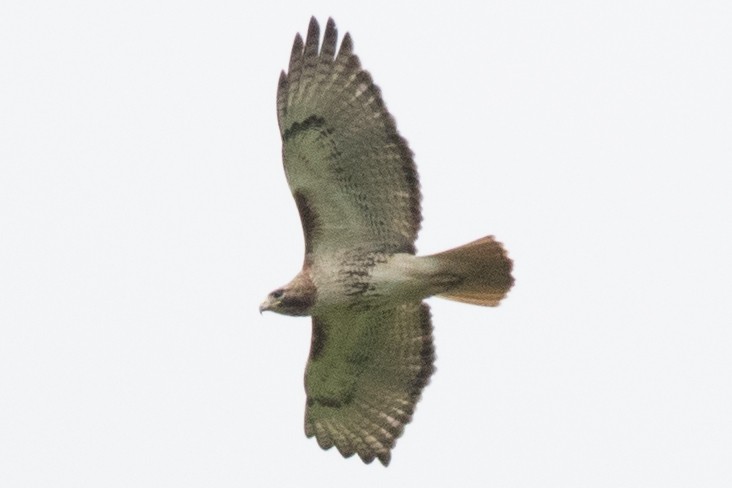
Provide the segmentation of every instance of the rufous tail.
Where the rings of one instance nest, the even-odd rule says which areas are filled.
[[[487,236],[456,248],[436,254],[431,256],[436,262],[443,273],[454,277],[454,284],[437,296],[451,300],[485,306],[497,306],[506,295],[515,281],[512,276],[512,262],[502,245],[491,236]]]

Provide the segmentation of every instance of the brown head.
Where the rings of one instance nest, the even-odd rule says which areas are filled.
[[[285,315],[296,316],[306,316],[310,314],[310,309],[314,305],[316,296],[316,289],[314,285],[307,274],[301,272],[288,284],[271,292],[259,307],[260,313],[264,311],[271,311]]]

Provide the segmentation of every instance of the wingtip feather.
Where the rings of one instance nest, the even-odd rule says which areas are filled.
[[[311,17],[306,36],[305,47],[305,52],[308,54],[313,55],[311,54],[317,55],[319,38],[320,36],[320,28],[318,23],[315,17]]]
[[[303,46],[304,46],[302,37],[298,32],[294,39],[288,69],[288,74],[292,74],[298,70],[299,70],[301,63],[303,51]]]
[[[336,50],[337,38],[337,30],[333,19],[329,18],[327,22],[321,49],[321,57],[327,61],[332,61],[334,58]]]
[[[338,53],[338,57],[341,58],[347,56],[351,56],[353,52],[353,42],[350,33],[346,32],[344,36]]]

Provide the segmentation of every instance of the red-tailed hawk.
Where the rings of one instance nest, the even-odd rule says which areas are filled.
[[[312,316],[312,342],[305,374],[306,403],[305,434],[316,439],[324,450],[335,446],[345,458],[357,453],[366,464],[376,458],[388,466],[393,446],[413,414],[416,402],[434,370],[434,351],[429,307],[421,300],[434,295],[471,304],[496,306],[512,286],[512,263],[499,243],[491,235],[449,251],[417,258],[414,245],[421,219],[418,175],[407,142],[398,134],[394,119],[386,109],[379,90],[352,51],[351,35],[345,35],[336,53],[337,33],[333,19],[328,20],[321,48],[318,23],[312,17],[304,44],[299,34],[295,38],[287,73],[281,72],[277,94],[277,108],[285,172],[300,215],[305,239],[304,267],[290,283],[270,293],[259,309],[295,316]]]

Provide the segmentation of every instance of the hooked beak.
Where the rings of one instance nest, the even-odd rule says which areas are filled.
[[[265,311],[270,311],[272,308],[273,304],[272,299],[268,297],[265,301],[260,304],[259,309],[260,315]]]

